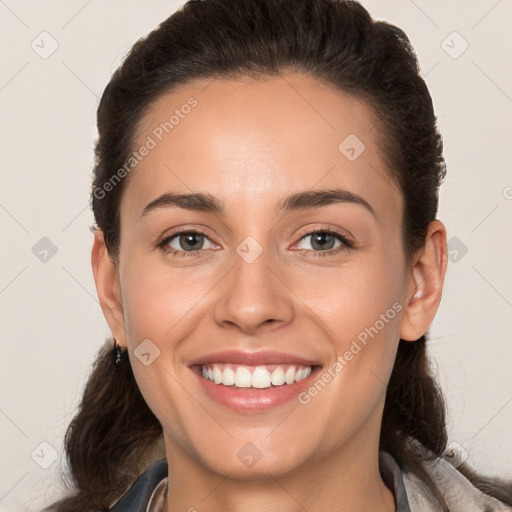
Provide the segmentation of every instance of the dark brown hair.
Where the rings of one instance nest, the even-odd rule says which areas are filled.
[[[442,138],[438,132],[431,97],[421,76],[415,54],[404,31],[388,23],[374,20],[360,4],[354,1],[312,0],[191,0],[134,45],[122,64],[114,73],[102,96],[97,112],[98,138],[91,200],[97,227],[103,231],[108,252],[114,262],[118,262],[120,234],[120,205],[126,177],[104,194],[105,185],[125,164],[134,148],[137,129],[144,115],[159,97],[195,79],[236,78],[261,78],[277,76],[288,70],[300,72],[363,100],[374,110],[379,135],[379,143],[391,177],[399,186],[405,201],[402,225],[403,245],[408,264],[423,246],[428,225],[437,216],[438,188],[445,175]],[[111,339],[99,351],[78,410],[66,433],[65,446],[70,472],[70,494],[51,507],[58,512],[107,510],[149,464],[162,435],[161,425],[145,402],[137,386],[128,359],[116,368],[111,351]],[[426,335],[413,343],[400,340],[396,360],[388,387],[381,429],[380,448],[390,453],[402,467],[414,472],[431,487],[445,512],[449,509],[420,464],[423,460],[441,455],[447,444],[444,399],[433,377],[426,351]],[[511,495],[490,481],[472,475],[471,480],[482,490],[512,505]],[[410,441],[419,440],[425,451]]]

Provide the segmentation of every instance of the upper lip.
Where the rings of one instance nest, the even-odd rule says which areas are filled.
[[[308,366],[313,366],[320,365],[319,361],[307,359],[283,352],[266,350],[253,352],[236,350],[225,350],[206,355],[198,358],[189,363],[189,366],[198,365],[203,365],[213,363],[228,363],[252,366],[271,364],[294,364]]]

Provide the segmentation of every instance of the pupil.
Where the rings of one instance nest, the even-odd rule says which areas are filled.
[[[319,247],[324,249],[327,248],[332,248],[332,242],[334,242],[334,237],[328,233],[317,233],[314,238],[313,246],[314,248],[314,244],[319,244]],[[331,242],[330,246],[329,242]]]
[[[187,245],[191,245],[193,247],[189,247],[193,250],[195,250],[198,248],[193,246],[198,244],[196,238],[202,236],[202,235],[192,233],[188,233],[190,234],[182,235],[181,240],[183,249],[187,248]]]

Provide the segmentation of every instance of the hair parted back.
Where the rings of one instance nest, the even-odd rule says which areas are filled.
[[[408,264],[423,246],[428,225],[436,216],[438,205],[438,188],[445,176],[442,139],[437,129],[432,101],[426,85],[420,74],[416,55],[405,33],[389,23],[374,20],[358,2],[338,0],[190,0],[145,37],[138,40],[113,75],[101,98],[97,113],[98,138],[95,149],[96,159],[93,178],[93,191],[103,186],[124,165],[132,151],[139,122],[155,100],[194,79],[263,78],[277,76],[288,70],[300,72],[365,101],[374,111],[378,125],[379,143],[391,176],[399,186],[404,198],[402,237]],[[162,427],[144,400],[137,386],[128,359],[116,367],[111,351],[112,343],[109,339],[98,353],[77,412],[66,432],[65,447],[71,477],[70,494],[45,510],[55,511],[105,511],[152,461],[149,455],[161,440]],[[440,510],[450,510],[421,466],[421,460],[441,455],[447,444],[444,398],[433,377],[426,351],[426,335],[414,342],[400,340],[395,364],[388,386],[379,447],[391,454],[402,467],[414,472],[431,486],[440,503]],[[118,262],[120,235],[120,203],[126,182],[125,178],[103,197],[91,196],[96,225],[103,232],[110,257]],[[462,465],[460,469],[482,490],[510,504],[512,497],[501,483],[478,477]],[[414,439],[419,441],[428,451],[419,448]]]

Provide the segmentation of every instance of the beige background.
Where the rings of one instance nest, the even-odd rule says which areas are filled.
[[[133,42],[161,22],[182,3],[168,1],[74,0],[70,1],[0,0],[1,68],[0,76],[1,142],[0,224],[2,237],[0,275],[0,394],[0,511],[36,511],[59,493],[57,471],[61,463],[63,434],[77,404],[94,355],[109,332],[98,303],[90,265],[92,215],[88,206],[97,101],[111,74]],[[362,0],[375,17],[391,21],[405,30],[415,47],[432,94],[444,137],[448,176],[442,190],[439,216],[447,225],[451,256],[441,308],[432,329],[432,350],[449,404],[450,439],[467,449],[470,462],[485,471],[512,477],[512,337],[512,232],[512,155],[512,71],[510,62],[512,5],[510,0],[449,1],[403,0]],[[58,252],[42,262],[32,251],[43,236],[51,240]],[[59,46],[47,59],[39,56],[53,46]]]

